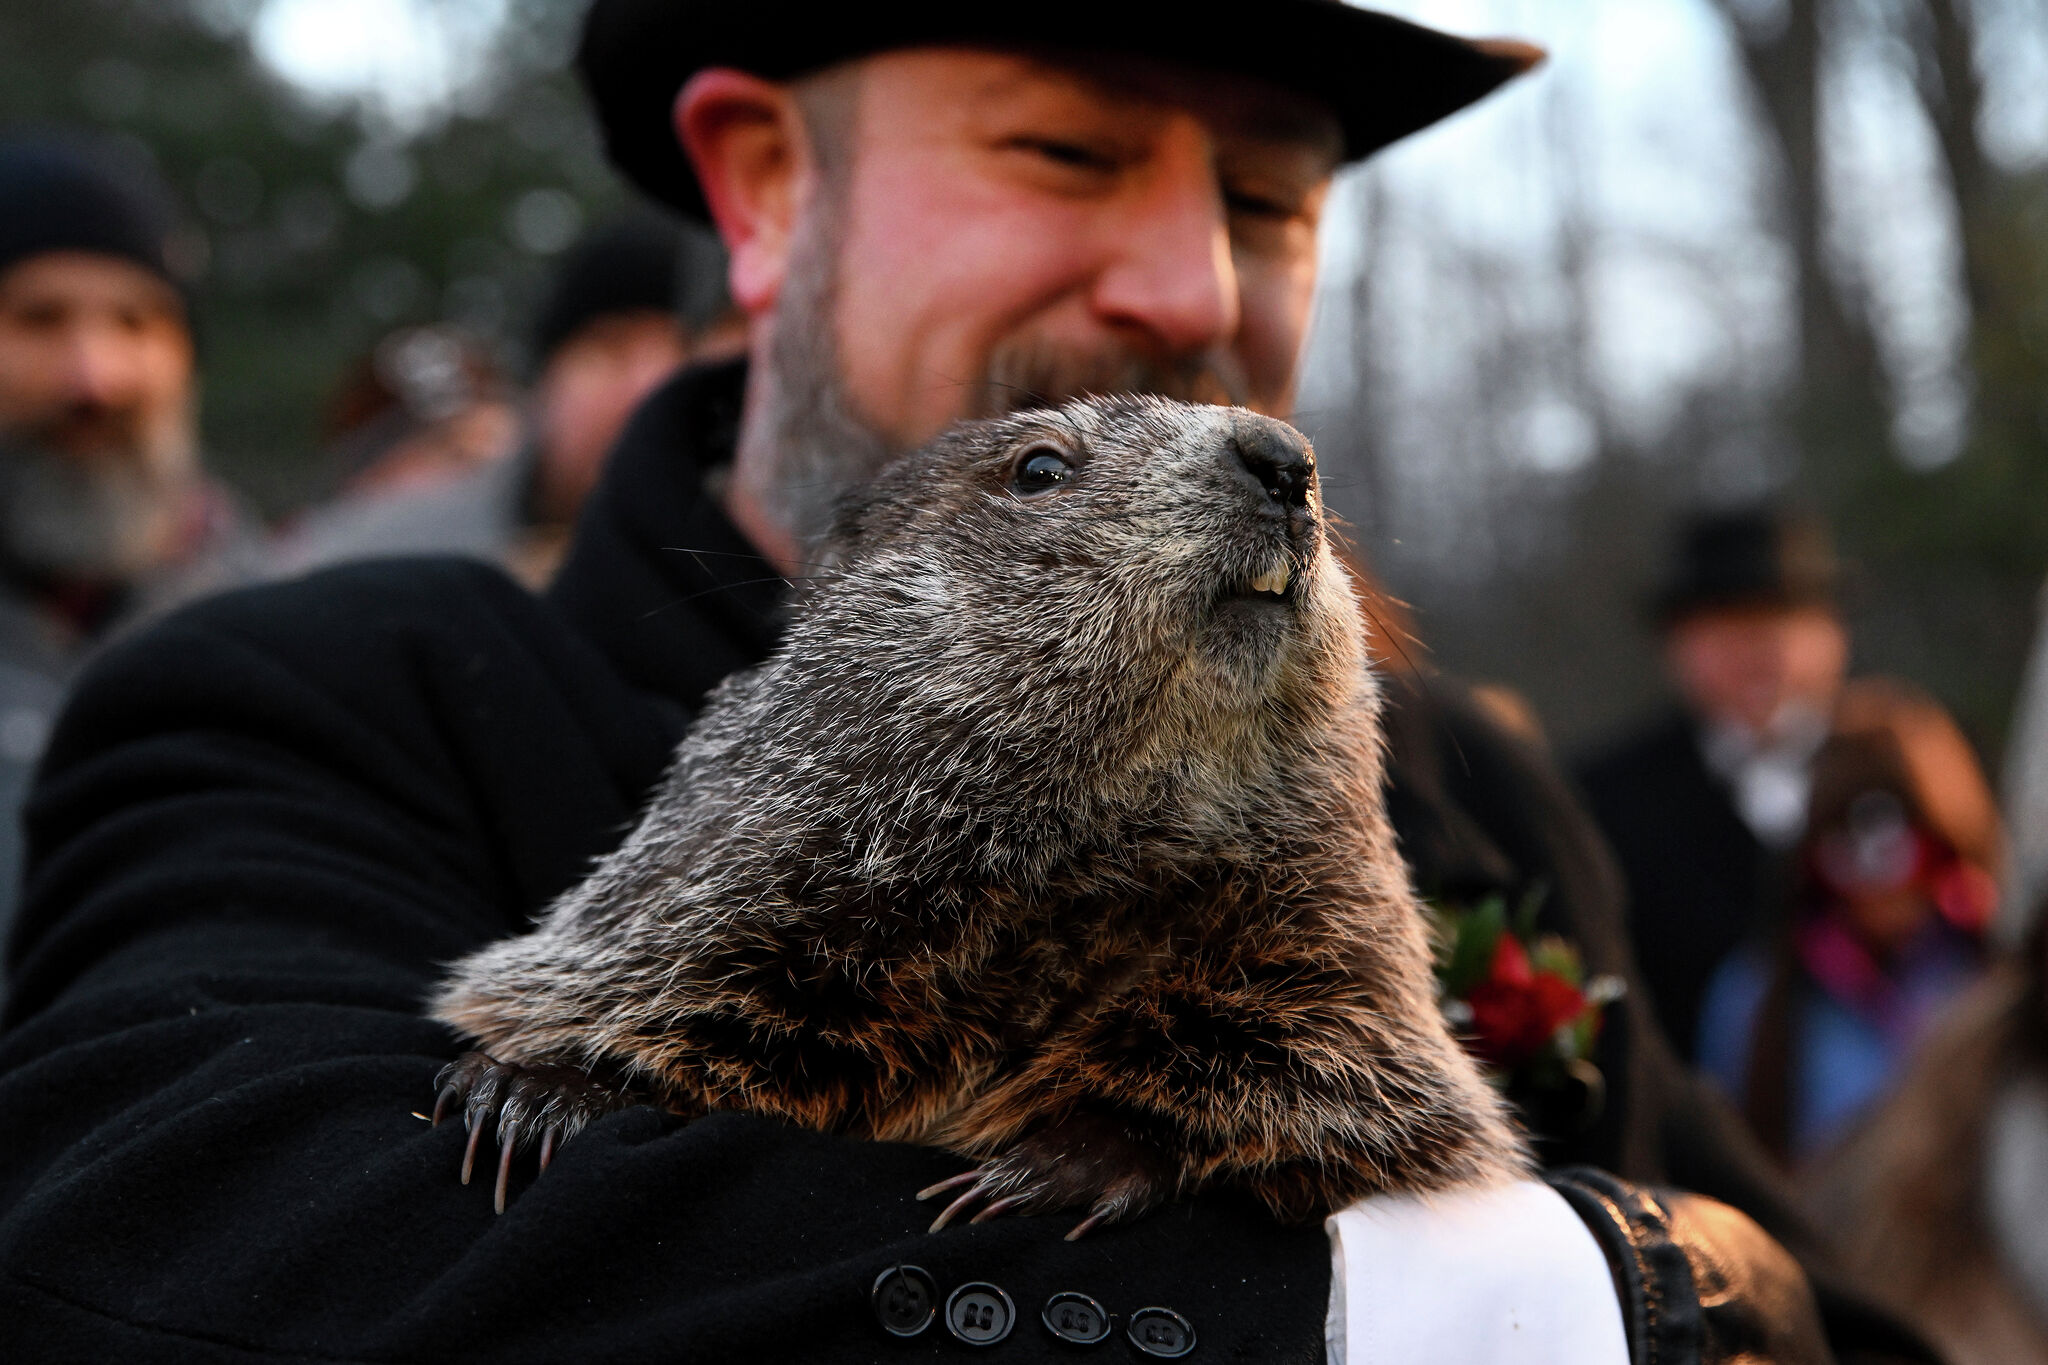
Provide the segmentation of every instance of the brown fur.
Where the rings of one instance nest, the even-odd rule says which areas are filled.
[[[1212,1184],[1252,1190],[1284,1219],[1312,1218],[1368,1192],[1449,1188],[1517,1173],[1524,1160],[1497,1099],[1440,1021],[1421,917],[1382,812],[1378,704],[1347,579],[1331,557],[1305,442],[1291,429],[1241,411],[1121,398],[969,425],[889,468],[842,517],[779,652],[715,693],[638,829],[530,933],[458,962],[432,1009],[502,1064],[585,1068],[607,1087],[560,1129],[637,1091],[681,1113],[744,1109],[832,1132],[936,1144],[989,1162],[979,1193],[1019,1209],[1092,1206],[1109,1221]],[[1028,498],[1012,482],[1023,460],[1052,448],[1078,472],[1058,489]],[[1254,466],[1269,456],[1305,469],[1306,492],[1284,501]],[[1292,575],[1284,601],[1249,596],[1250,584],[1279,563]],[[476,1117],[474,1073],[456,1078]]]

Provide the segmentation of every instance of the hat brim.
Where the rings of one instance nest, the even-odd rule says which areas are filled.
[[[1198,20],[1180,0],[1037,0],[1029,6],[892,4],[820,5],[799,0],[757,0],[745,5],[668,0],[596,0],[587,18],[577,61],[614,164],[649,195],[701,220],[707,211],[696,177],[672,130],[672,105],[682,86],[698,71],[719,65],[784,80],[849,59],[895,48],[953,43],[1026,44],[1139,55],[1258,78],[1318,100],[1335,113],[1344,136],[1344,160],[1356,160],[1470,105],[1542,60],[1542,50],[1513,40],[1467,40],[1333,0],[1263,0],[1229,23],[1210,11]]]

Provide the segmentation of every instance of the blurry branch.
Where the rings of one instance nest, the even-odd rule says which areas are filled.
[[[1599,350],[1593,327],[1594,301],[1592,265],[1600,246],[1583,175],[1583,159],[1579,152],[1586,139],[1575,109],[1563,88],[1554,86],[1546,104],[1544,133],[1556,188],[1556,267],[1562,299],[1561,346],[1553,347],[1563,389],[1591,426],[1594,462],[1603,466],[1621,456],[1623,443],[1609,393],[1594,372]]]
[[[1936,138],[1956,202],[1962,233],[1966,291],[1973,313],[1982,316],[1999,306],[1991,265],[1984,258],[1985,244],[1976,229],[1992,215],[1998,176],[1978,137],[1985,89],[1975,61],[1976,38],[1971,21],[1953,0],[1921,0],[1916,8],[1924,20],[1925,33],[1918,42],[1907,39],[1913,59],[1915,86]]]
[[[1795,263],[1799,373],[1790,401],[1792,429],[1806,481],[1823,491],[1853,480],[1856,467],[1891,453],[1885,385],[1868,311],[1848,274],[1830,268],[1827,232],[1826,166],[1821,110],[1828,19],[1846,19],[1831,0],[1787,0],[1781,22],[1766,25],[1748,16],[1738,0],[1713,0],[1728,26],[1756,99],[1760,122],[1780,166],[1777,211]]]

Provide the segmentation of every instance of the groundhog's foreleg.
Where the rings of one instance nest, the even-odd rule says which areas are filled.
[[[1174,1164],[1158,1147],[1138,1137],[1112,1115],[1085,1111],[1071,1113],[1026,1135],[984,1165],[919,1192],[920,1201],[959,1191],[930,1226],[934,1233],[968,1209],[980,1205],[969,1221],[982,1222],[1003,1214],[1085,1209],[1087,1215],[1066,1236],[1074,1241],[1093,1228],[1134,1219],[1173,1195],[1176,1179]]]
[[[538,1142],[540,1171],[547,1168],[556,1149],[596,1118],[646,1099],[625,1088],[602,1084],[578,1067],[504,1062],[483,1052],[471,1051],[444,1067],[434,1079],[438,1092],[432,1118],[435,1127],[451,1113],[461,1112],[469,1136],[461,1167],[461,1183],[469,1184],[480,1140],[487,1129],[493,1131],[499,1154],[494,1194],[495,1210],[503,1212],[513,1156]]]
[[[951,1133],[949,1146],[997,1155],[977,1173],[962,1205],[988,1200],[979,1214],[1088,1206],[1091,1226],[1133,1216],[1161,1199],[1217,1185],[1249,1190],[1289,1222],[1315,1218],[1369,1193],[1444,1189],[1513,1175],[1524,1161],[1500,1103],[1438,1019],[1424,960],[1393,974],[1281,947],[1278,940],[1179,964],[1120,993],[992,1088]],[[1067,1173],[1082,1134],[1112,1134],[1115,1152]],[[1151,1197],[1120,1200],[1121,1181],[1134,1181]],[[1095,1202],[1074,1197],[1074,1185],[1093,1191]],[[1060,1104],[1048,1120],[1049,1097]]]
[[[606,1025],[606,1010],[614,996],[591,972],[578,969],[580,947],[543,931],[495,943],[456,963],[430,1004],[430,1013],[474,1041],[475,1047],[437,1073],[434,1123],[459,1113],[469,1134],[461,1169],[462,1183],[469,1183],[481,1143],[488,1132],[498,1147],[495,1205],[502,1213],[514,1155],[537,1148],[543,1170],[560,1147],[601,1115],[658,1099],[631,1079],[635,1072],[617,1028]]]

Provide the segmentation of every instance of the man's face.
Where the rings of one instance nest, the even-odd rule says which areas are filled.
[[[184,435],[190,406],[193,356],[180,302],[168,286],[144,269],[117,258],[78,251],[32,256],[0,274],[0,433],[30,441],[79,461],[148,459]]]
[[[681,323],[669,312],[648,311],[604,316],[579,329],[549,355],[534,386],[534,418],[540,450],[540,494],[544,513],[554,520],[569,521],[596,482],[605,457],[639,402],[691,356]]]
[[[27,258],[0,274],[0,505],[0,532],[10,553],[56,575],[119,573],[145,565],[170,533],[163,503],[197,474],[192,424],[193,353],[180,301],[170,287],[146,270],[117,258],[82,252],[54,252]]]
[[[1795,709],[1823,718],[1830,712],[1840,691],[1847,663],[1848,637],[1840,619],[1829,608],[1758,605],[1725,607],[1693,612],[1677,620],[1666,632],[1666,659],[1678,687],[1694,711],[1712,722],[1737,725],[1757,737],[1771,738]]]
[[[951,421],[1096,388],[1142,387],[1286,412],[1315,281],[1317,223],[1340,143],[1333,119],[1312,104],[1255,82],[1128,61],[1055,64],[1008,53],[917,48],[870,58],[861,73],[840,222],[832,327],[849,408],[894,450],[921,444]]]

